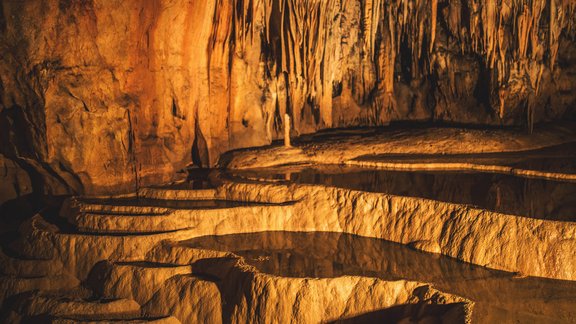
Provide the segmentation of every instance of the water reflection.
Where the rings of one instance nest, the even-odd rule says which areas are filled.
[[[82,199],[82,202],[86,204],[102,205],[107,206],[117,206],[152,207],[156,207],[176,209],[205,209],[228,208],[240,206],[259,205],[265,205],[258,203],[244,202],[225,200],[173,200],[161,199],[139,198],[115,198],[113,199]]]
[[[325,233],[265,232],[259,233],[200,237],[182,243],[187,246],[233,252],[244,257],[247,262],[255,266],[262,272],[287,277],[310,277],[321,278],[348,275],[359,275],[377,277],[390,280],[405,279],[431,283],[441,290],[466,297],[476,302],[474,314],[477,323],[521,323],[569,323],[576,320],[576,282],[554,280],[535,278],[516,278],[512,274],[463,263],[451,258],[412,250],[405,246],[381,240],[337,233]]]
[[[286,181],[304,184],[318,184],[371,192],[379,192],[393,195],[426,198],[446,202],[471,205],[480,208],[503,213],[534,218],[567,221],[576,221],[576,183],[524,178],[508,175],[471,172],[436,172],[390,171],[369,169],[336,165],[324,165],[320,166],[288,166],[265,169],[237,170],[227,171],[234,179]]]
[[[395,154],[369,155],[358,158],[360,160],[406,163],[470,163],[488,165],[510,166],[515,168],[533,170],[548,172],[573,174],[576,173],[576,143],[570,143],[536,150],[521,152],[496,153],[474,154],[451,154],[447,155],[429,154]]]

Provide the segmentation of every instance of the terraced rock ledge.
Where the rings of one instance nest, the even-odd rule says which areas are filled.
[[[187,245],[180,242],[204,237],[275,231],[344,233],[405,244],[414,249],[445,255],[483,267],[511,272],[516,275],[487,273],[483,284],[497,279],[499,289],[513,295],[529,288],[518,288],[511,280],[519,275],[576,281],[576,225],[572,223],[526,218],[478,209],[465,205],[317,185],[225,181],[215,189],[193,190],[154,188],[142,189],[132,197],[88,199],[72,198],[63,207],[59,217],[36,216],[20,228],[20,237],[12,245],[27,261],[4,256],[13,269],[26,267],[18,263],[45,264],[43,276],[52,284],[36,284],[33,278],[21,278],[24,284],[17,287],[4,284],[4,305],[12,319],[26,319],[41,315],[56,322],[63,320],[100,320],[118,318],[118,312],[102,305],[102,301],[138,305],[138,310],[120,317],[129,320],[198,322],[286,322],[369,321],[381,318],[391,318],[395,320],[436,318],[451,322],[468,322],[473,318],[480,320],[503,320],[497,310],[506,309],[511,303],[508,297],[486,300],[479,296],[478,312],[474,315],[472,311],[475,300],[463,296],[471,289],[465,284],[445,284],[451,280],[419,275],[407,280],[405,274],[394,278],[366,273],[347,273],[334,277],[295,277],[263,271],[236,252]],[[515,317],[543,322],[555,316],[566,322],[575,315],[568,303],[531,315],[530,307],[521,306]],[[60,306],[64,301],[78,305],[70,308],[83,310],[76,313],[62,312],[69,306]],[[576,286],[566,284],[565,293],[576,292]],[[447,291],[434,288],[437,283]],[[41,294],[31,293],[40,288]]]
[[[224,211],[219,210],[212,215],[203,215],[196,211],[175,211],[161,217],[163,229],[197,232],[201,235],[221,235],[237,233],[271,231],[296,231],[305,232],[320,231],[345,233],[387,240],[404,244],[411,244],[420,249],[453,257],[460,260],[495,269],[520,273],[524,275],[569,280],[576,280],[576,225],[571,222],[559,222],[519,217],[473,208],[469,206],[409,197],[401,197],[322,186],[248,183],[226,183],[216,190],[215,197],[230,200],[282,204],[278,206],[236,208]],[[111,228],[115,231],[125,231],[129,228],[154,228],[159,220],[154,218],[122,218],[123,224],[109,225],[117,218],[87,214],[83,219],[84,225],[96,231],[100,228]],[[142,195],[159,196],[162,192],[151,190],[143,190]],[[194,224],[190,229],[186,224]]]
[[[432,322],[571,323],[576,316],[576,224],[570,198],[575,191],[573,149],[569,144],[550,149],[543,160],[539,151],[514,153],[517,149],[527,148],[518,138],[504,145],[513,151],[507,155],[465,155],[454,142],[436,141],[430,150],[452,147],[454,154],[424,156],[431,167],[476,170],[482,175],[437,176],[431,184],[428,177],[380,174],[382,168],[402,169],[419,168],[419,155],[370,154],[355,156],[333,156],[342,164],[322,167],[315,162],[264,169],[227,170],[211,173],[205,189],[194,189],[187,182],[161,187],[143,188],[134,193],[116,196],[67,198],[58,214],[41,212],[21,225],[17,238],[3,248],[1,285],[2,320],[9,322],[44,321],[57,323],[110,321],[175,323],[218,322],[232,323],[335,322]],[[467,203],[470,197],[457,195],[459,190],[468,190],[472,196],[492,190],[496,191],[494,204],[476,205]],[[393,187],[408,180],[410,189],[430,184],[430,193],[413,194]],[[536,195],[546,201],[545,208],[526,208],[516,200],[534,203]],[[525,188],[510,207],[505,194],[519,187]],[[487,173],[496,174],[489,187],[475,181]],[[554,137],[561,143],[569,140],[543,132],[540,145]],[[376,171],[365,180],[356,169]],[[399,134],[384,146],[402,142],[403,134]],[[436,185],[451,195],[436,195]],[[537,173],[524,174],[513,170],[532,170]],[[260,166],[260,155],[250,164]],[[239,165],[249,160],[241,159],[230,162]],[[319,151],[318,159],[331,150]]]
[[[136,321],[198,323],[297,322],[369,321],[379,317],[399,322],[409,319],[461,323],[470,323],[473,303],[465,298],[436,290],[427,283],[405,280],[386,280],[370,277],[348,275],[332,278],[290,278],[263,273],[256,268],[245,263],[243,258],[232,253],[193,248],[177,243],[182,240],[218,232],[221,220],[218,214],[201,216],[215,221],[199,227],[194,225],[169,232],[164,231],[151,234],[140,231],[141,227],[123,227],[156,216],[131,215],[121,214],[128,206],[120,206],[116,216],[117,222],[96,232],[86,232],[80,228],[69,228],[66,224],[37,215],[22,227],[20,239],[14,243],[27,259],[48,256],[63,263],[62,271],[72,278],[62,287],[41,287],[32,285],[27,289],[15,290],[6,286],[4,300],[5,320],[17,322],[42,319],[54,323],[120,320],[130,322]],[[224,215],[257,214],[263,210],[235,207],[219,209]],[[73,206],[96,213],[98,208],[76,201]],[[114,208],[106,208],[104,216],[115,212]],[[163,213],[169,219],[179,217],[172,213]],[[153,228],[163,223],[146,223]],[[224,231],[233,232],[238,230],[230,228]],[[172,224],[177,229],[179,222]]]

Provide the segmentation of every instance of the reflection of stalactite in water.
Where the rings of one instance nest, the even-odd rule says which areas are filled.
[[[495,208],[500,208],[501,204],[501,198],[502,192],[501,194],[501,189],[498,183],[496,183],[496,199]]]

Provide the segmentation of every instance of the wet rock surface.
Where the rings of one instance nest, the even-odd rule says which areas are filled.
[[[221,157],[219,165],[228,169],[268,168],[292,164],[343,164],[351,161],[368,157],[403,155],[413,156],[426,155],[432,160],[439,155],[493,154],[532,151],[575,142],[575,124],[571,122],[542,125],[536,128],[532,134],[524,133],[517,130],[460,128],[461,127],[431,127],[413,128],[393,127],[376,129],[340,130],[330,131],[302,137],[300,142],[294,147],[288,148],[276,145],[228,152]],[[466,160],[466,156],[458,156],[459,161]]]
[[[60,287],[53,277],[42,279],[52,283],[49,287],[28,279],[28,286],[18,289],[8,286],[4,290],[7,298],[0,313],[11,322],[39,320],[58,322],[76,322],[121,320],[129,322],[179,321],[183,323],[204,322],[244,323],[257,321],[268,322],[321,322],[344,319],[348,321],[363,317],[384,316],[399,322],[408,318],[422,320],[444,320],[457,323],[469,323],[473,303],[457,296],[440,292],[424,283],[404,280],[388,280],[358,276],[342,276],[335,278],[291,278],[266,274],[245,263],[243,257],[230,253],[221,253],[208,249],[194,249],[180,243],[157,240],[155,245],[147,243],[155,238],[134,232],[130,246],[140,245],[136,251],[121,250],[122,245],[113,246],[114,236],[84,234],[81,230],[73,234],[60,233],[57,227],[38,217],[28,228],[37,234],[24,238],[26,243],[39,248],[51,244],[64,245],[66,241],[74,241],[74,247],[67,256],[55,252],[54,258],[63,260],[65,267],[63,271],[74,273],[82,282],[72,277]],[[191,231],[180,235],[195,236]],[[106,256],[112,247],[114,254]],[[111,261],[96,261],[104,257]],[[30,292],[41,289],[41,294]],[[87,275],[84,269],[91,269]]]
[[[345,234],[325,232],[308,233],[296,232],[264,232],[256,233],[199,237],[180,243],[188,247],[221,251],[230,251],[245,258],[246,262],[257,267],[260,271],[278,276],[331,278],[346,275],[358,275],[393,280],[402,278],[410,280],[422,280],[430,283],[442,290],[463,296],[475,302],[473,321],[478,323],[497,322],[570,322],[575,315],[573,308],[575,301],[576,283],[569,281],[561,281],[527,277],[518,277],[511,273],[496,271],[460,262],[457,260],[415,250],[408,247],[385,241]]]
[[[226,171],[232,179],[256,180],[274,183],[284,183],[317,184],[393,195],[431,199],[450,203],[461,204],[490,211],[530,218],[576,222],[576,207],[574,199],[576,192],[576,182],[568,181],[555,181],[520,177],[504,174],[483,173],[475,171],[411,171],[377,170],[367,167],[332,165],[322,166],[289,166],[264,169]]]
[[[21,256],[5,256],[3,263],[26,269],[28,264],[44,264],[40,279],[7,277],[2,315],[15,321],[36,318],[37,314],[57,320],[78,321],[112,319],[156,321],[291,322],[368,322],[379,319],[393,321],[504,322],[569,323],[573,320],[574,286],[571,281],[522,277],[528,275],[573,280],[574,227],[572,223],[531,219],[474,209],[466,206],[436,201],[316,185],[229,181],[225,178],[213,189],[176,189],[183,185],[142,189],[137,194],[146,198],[133,205],[134,198],[70,199],[58,215],[38,215],[21,227],[19,238],[10,244]],[[114,313],[114,303],[139,305],[130,313]],[[200,196],[203,204],[221,200],[235,202],[208,208],[193,205]],[[28,293],[37,289],[49,294],[54,300]],[[512,272],[495,271],[486,268],[504,269]],[[70,313],[59,311],[70,306]],[[69,298],[65,304],[57,298]],[[460,259],[477,265],[461,263]]]
[[[272,0],[188,1],[87,0],[31,1],[0,0],[0,321],[61,323],[328,322],[466,323],[476,322],[574,322],[576,269],[575,184],[574,147],[564,146],[543,158],[529,151],[576,141],[576,5],[573,1],[323,0],[304,1]],[[204,175],[201,180],[184,181],[187,169],[217,166],[229,169]],[[419,126],[379,127],[402,121],[423,123]],[[293,136],[288,148],[268,144]]]

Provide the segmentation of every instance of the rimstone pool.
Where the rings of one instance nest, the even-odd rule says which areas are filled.
[[[390,155],[366,156],[353,160],[374,163],[300,164],[225,170],[192,170],[187,180],[163,186],[142,188],[135,193],[118,196],[68,198],[60,210],[41,212],[20,227],[19,236],[3,251],[4,273],[21,278],[16,281],[3,280],[3,300],[14,310],[6,319],[95,320],[140,320],[164,322],[274,322],[297,318],[304,322],[340,322],[349,323],[383,321],[399,322],[502,323],[572,323],[576,317],[576,222],[575,148],[571,143],[560,146],[520,153],[447,155]],[[536,173],[515,172],[510,170],[530,170]],[[29,287],[42,287],[40,292]]]
[[[576,323],[576,21],[576,0],[7,0],[0,0],[0,323],[259,323],[401,323]]]

